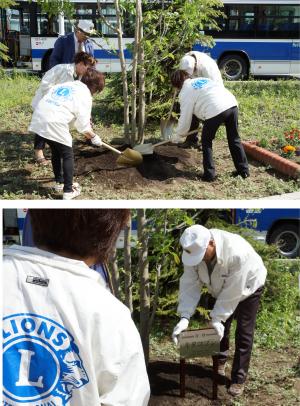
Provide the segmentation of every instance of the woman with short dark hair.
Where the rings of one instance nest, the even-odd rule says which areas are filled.
[[[55,66],[47,72],[43,77],[40,85],[36,92],[31,104],[34,111],[39,102],[45,94],[49,91],[51,87],[57,84],[72,81],[78,79],[79,81],[89,68],[95,67],[97,61],[92,56],[85,52],[79,52],[75,54],[74,63],[64,64],[60,64]],[[45,141],[36,133],[34,141],[35,158],[37,163],[43,166],[47,165],[49,161],[48,162],[44,156],[43,151],[45,147]]]
[[[86,138],[90,139],[93,145],[101,146],[101,139],[92,132],[91,121],[92,96],[102,91],[105,85],[105,80],[103,74],[89,67],[82,77],[80,81],[68,82],[51,87],[39,102],[34,111],[30,125],[29,130],[39,135],[50,146],[52,154],[51,160],[56,183],[55,188],[56,191],[63,191],[63,199],[68,200],[72,199],[80,195],[81,188],[77,183],[73,183],[74,163],[72,144],[72,137],[69,130],[70,125],[74,126],[78,132],[84,134]]]
[[[3,306],[3,390],[4,402],[19,404],[33,399],[35,404],[72,405],[80,406],[109,405],[146,406],[149,399],[150,391],[141,341],[128,309],[103,287],[100,275],[88,267],[94,263],[106,261],[111,255],[120,231],[128,221],[129,209],[29,209],[32,224],[34,243],[38,248],[13,246],[4,251],[3,266],[4,297]]]

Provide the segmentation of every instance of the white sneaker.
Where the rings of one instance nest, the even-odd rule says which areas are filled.
[[[54,187],[54,189],[56,192],[60,192],[63,191],[64,185],[63,183],[56,183]]]
[[[79,184],[74,182],[72,186],[73,190],[72,192],[64,192],[63,195],[63,200],[70,200],[75,198],[79,196],[81,192],[81,188]]]

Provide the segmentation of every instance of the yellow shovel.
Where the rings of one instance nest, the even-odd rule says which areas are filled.
[[[137,166],[141,164],[143,160],[142,154],[138,151],[128,148],[127,147],[125,151],[122,151],[122,152],[108,144],[102,141],[102,146],[118,154],[119,156],[117,159],[117,164],[131,166]]]

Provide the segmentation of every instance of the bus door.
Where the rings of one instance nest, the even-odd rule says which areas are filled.
[[[31,54],[30,35],[30,13],[29,6],[25,4],[21,6],[14,6],[10,8],[5,9],[4,15],[5,19],[4,23],[5,27],[4,41],[7,46],[9,50],[8,52],[11,59],[11,64],[18,67],[27,66],[30,61]]]

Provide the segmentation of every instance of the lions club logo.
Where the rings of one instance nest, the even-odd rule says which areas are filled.
[[[9,406],[17,405],[48,406],[63,406],[67,405],[72,396],[72,392],[87,384],[89,380],[80,357],[78,349],[71,334],[61,325],[47,318],[34,314],[16,314],[3,318],[3,389],[4,405]]]
[[[72,100],[73,89],[70,87],[65,86],[61,86],[53,90],[53,91],[51,95],[53,99],[60,101]]]
[[[195,89],[200,89],[206,85],[209,81],[208,79],[197,79],[192,82],[192,87]]]

